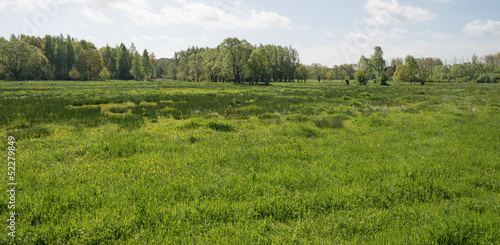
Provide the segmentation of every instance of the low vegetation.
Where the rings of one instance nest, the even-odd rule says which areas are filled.
[[[17,178],[18,182],[16,238],[12,241],[5,235],[0,238],[2,244],[95,244],[119,243],[172,244],[194,243],[201,244],[349,244],[500,244],[500,131],[496,130],[500,119],[500,87],[495,84],[429,84],[422,86],[394,83],[389,86],[347,86],[345,82],[323,83],[276,83],[271,86],[249,86],[230,83],[144,82],[115,81],[102,82],[0,82],[0,130],[2,149],[7,149],[7,136],[16,137]],[[5,194],[0,201],[2,217],[8,216],[8,198]],[[8,177],[4,169],[0,178],[6,184]]]

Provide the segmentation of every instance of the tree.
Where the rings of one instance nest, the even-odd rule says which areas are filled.
[[[129,54],[126,46],[122,43],[120,46],[118,54],[117,63],[117,78],[122,79],[129,79],[130,77],[130,69],[131,67],[129,59]]]
[[[326,75],[328,69],[320,64],[318,63],[313,63],[311,67],[311,72],[314,77],[315,78],[319,81],[317,82],[321,82],[321,80],[325,79]]]
[[[419,71],[419,66],[418,62],[413,56],[409,55],[405,58],[405,65],[404,65],[407,70],[408,73],[408,77],[410,84],[414,81],[418,71]]]
[[[143,73],[145,77],[145,81],[146,79],[147,81],[152,73],[152,67],[150,58],[147,49],[146,49],[143,51],[142,60]]]
[[[48,59],[43,54],[41,50],[34,46],[28,44],[15,38],[11,38],[11,41],[7,42],[7,41],[0,43],[0,63],[3,68],[3,73],[7,79],[21,80],[24,79],[42,79],[44,68],[49,65]]]
[[[74,66],[76,62],[76,58],[74,46],[72,38],[68,35],[66,39],[66,68],[67,70],[71,70]]]
[[[117,57],[115,57],[116,49],[112,48],[108,45],[105,46],[107,47],[103,47],[99,49],[100,52],[103,59],[104,65],[110,74],[111,77],[115,77],[116,73],[117,63]]]
[[[392,67],[388,67],[390,68],[386,68],[388,69],[384,72],[387,77],[389,78],[393,77],[395,71],[394,70]]]
[[[80,58],[81,64],[84,68],[84,72],[85,74],[83,78],[86,80],[86,79],[93,80],[98,80],[101,78],[100,74],[104,67],[104,63],[102,58],[100,54],[97,50],[93,49],[88,49],[90,50],[82,50],[80,54]]]
[[[201,55],[202,54],[194,54],[192,55],[191,55],[189,63],[190,67],[190,74],[195,77],[197,83],[198,82],[200,81],[200,78],[203,72],[203,59]]]
[[[391,66],[395,69],[399,66],[404,64],[404,62],[403,58],[397,57],[399,58],[393,58],[391,61]]]
[[[381,47],[377,46],[376,45],[374,53],[371,57],[371,62],[372,68],[375,74],[377,80],[380,80],[381,78],[384,74],[385,66],[386,66],[386,62],[383,57],[383,52]],[[382,83],[382,80],[381,83],[383,84],[385,84],[385,82]]]
[[[372,67],[370,59],[366,58],[365,56],[361,56],[360,60],[359,60],[357,69],[354,75],[357,82],[361,85],[365,85],[367,84],[369,79],[370,79],[371,73],[371,67]]]
[[[57,40],[56,51],[55,64],[54,62],[56,79],[60,80],[64,80],[67,79],[68,72],[67,67],[67,63],[66,59],[67,55],[66,45],[64,41],[65,40],[60,38],[58,39]]]
[[[396,69],[396,72],[395,72],[393,77],[394,81],[406,82],[410,82],[411,80],[411,73],[407,66],[403,65],[399,65]]]
[[[75,80],[79,79],[80,77],[80,73],[76,70],[77,69],[73,67],[70,71],[68,75],[70,79]]]
[[[103,80],[105,81],[110,78],[110,74],[107,68],[105,67],[104,66],[102,70],[99,74],[99,77]]]
[[[326,76],[325,74],[326,79],[331,80],[329,81],[333,81],[336,77],[336,76],[335,72],[331,69],[327,69]]]
[[[300,83],[300,79],[301,80],[305,83],[308,77],[308,71],[306,66],[302,64],[300,66],[296,68],[297,79],[298,79]]]
[[[158,78],[159,69],[158,62],[154,53],[151,53],[150,56],[151,69],[152,73],[152,78]]]
[[[441,65],[443,64],[441,60],[440,59],[428,58],[422,58],[417,60],[418,65],[419,69],[417,73],[421,83],[422,86],[432,78],[433,67]]]
[[[53,39],[50,35],[46,35],[44,39],[45,42],[44,47],[44,54],[51,64],[54,64],[55,62],[55,42],[54,44]]]
[[[250,75],[252,79],[252,82],[257,83],[260,81],[264,81],[266,85],[269,85],[268,71],[269,69],[269,62],[265,52],[265,47],[261,45],[261,46],[253,50],[253,51],[248,62],[249,69],[250,71]]]
[[[134,79],[139,80],[143,75],[143,67],[141,63],[141,58],[138,52],[136,51],[133,58],[131,71],[130,72]]]
[[[252,52],[253,46],[245,40],[240,40],[236,38],[226,38],[220,45],[220,47],[227,51],[228,61],[232,69],[232,74],[234,78],[234,83],[241,83],[245,66]]]

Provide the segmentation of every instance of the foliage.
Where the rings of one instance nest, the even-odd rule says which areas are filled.
[[[380,46],[376,46],[373,54],[370,59],[372,68],[377,80],[380,80],[380,76],[381,78],[384,74],[384,71],[386,66],[386,62],[383,57],[383,53],[384,54],[381,47]]]
[[[369,82],[368,81],[370,78],[372,70],[371,69],[371,64],[370,60],[365,57],[366,56],[361,56],[360,60],[358,63],[358,68],[355,73],[354,76],[356,81],[361,85],[365,85]]]

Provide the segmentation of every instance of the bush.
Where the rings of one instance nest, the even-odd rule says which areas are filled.
[[[387,80],[388,82],[389,78],[387,75],[384,74],[378,78],[381,85],[388,85]]]
[[[358,70],[358,71],[355,72],[354,76],[356,81],[361,85],[367,85],[369,79],[369,75],[368,75],[363,72]]]
[[[261,120],[270,119],[279,119],[279,116],[277,114],[273,113],[265,113],[260,115],[257,117]]]
[[[342,128],[343,126],[343,121],[341,118],[335,117],[327,118],[322,118],[314,121],[315,125],[319,128],[332,128],[330,129]]]
[[[185,130],[196,129],[201,126],[203,125],[199,122],[195,120],[190,120],[190,121],[186,123],[179,126],[178,129]]]
[[[220,122],[209,122],[207,126],[211,129],[217,131],[225,132],[229,132],[234,131],[234,129],[232,125]]]

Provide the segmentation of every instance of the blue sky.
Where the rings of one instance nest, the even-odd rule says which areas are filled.
[[[226,37],[236,37],[247,40],[253,44],[291,45],[299,51],[301,60],[304,64],[319,63],[329,66],[347,63],[356,63],[361,55],[370,56],[375,46],[382,46],[387,60],[412,54],[417,57],[439,57],[450,62],[455,58],[459,61],[465,61],[474,54],[481,56],[488,54],[500,52],[500,0],[379,0],[327,1],[311,0],[307,1],[295,0],[284,1],[268,0],[219,0],[213,1],[199,0],[0,0],[0,35],[7,38],[12,34],[24,34],[40,36],[66,34],[93,42],[99,47],[108,44],[113,46],[122,42],[129,46],[133,42],[138,50],[147,49],[158,57],[172,58],[174,52],[185,49],[190,46],[215,47]]]

